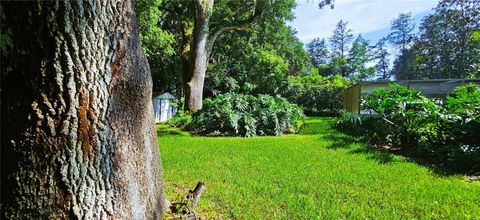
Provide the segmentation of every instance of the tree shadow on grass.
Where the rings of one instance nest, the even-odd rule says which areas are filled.
[[[349,149],[348,153],[353,154],[362,154],[366,155],[367,159],[374,160],[380,164],[386,164],[390,163],[394,161],[394,154],[380,149],[375,148],[372,146],[365,143],[357,138],[341,133],[331,133],[320,136],[320,138],[327,141],[331,143],[326,147],[333,150],[340,149]]]
[[[446,163],[442,160],[434,160],[424,155],[418,153],[400,149],[396,149],[385,147],[376,147],[369,143],[365,140],[342,132],[333,128],[334,132],[329,131],[324,134],[321,134],[319,138],[322,141],[326,141],[331,143],[326,147],[333,150],[340,149],[351,149],[347,153],[356,154],[362,154],[366,155],[368,159],[376,160],[380,164],[386,164],[395,162],[395,156],[402,156],[406,161],[415,163],[421,166],[427,167],[429,169],[437,175],[442,176],[450,176],[459,174],[466,175],[470,174],[471,172],[464,170],[458,169],[455,164]]]
[[[352,148],[354,144],[358,142],[355,138],[350,136],[339,133],[328,133],[321,135],[318,140],[326,141],[330,143],[332,143],[327,146],[328,149],[334,149],[332,150],[341,149],[348,149]]]
[[[366,154],[368,159],[372,159],[377,161],[378,163],[383,164],[388,164],[394,162],[394,159],[395,155],[391,153],[383,151],[384,150],[377,149],[370,146],[363,146],[354,150],[350,151],[350,153],[355,154]]]

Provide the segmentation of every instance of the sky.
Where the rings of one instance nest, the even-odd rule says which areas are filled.
[[[298,0],[295,12],[295,20],[289,23],[297,32],[297,37],[305,44],[309,42],[315,37],[328,38],[332,33],[337,23],[342,19],[348,22],[348,27],[353,30],[354,35],[361,33],[364,38],[370,40],[371,44],[375,44],[378,40],[390,32],[390,22],[401,13],[411,12],[417,24],[417,27],[423,17],[431,12],[433,8],[437,5],[438,0],[335,0],[335,5],[334,9],[330,9],[330,7],[326,7],[320,10],[318,7],[318,0]]]

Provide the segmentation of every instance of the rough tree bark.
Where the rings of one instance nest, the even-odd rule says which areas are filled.
[[[161,218],[165,209],[162,171],[159,151],[155,141],[151,95],[152,83],[148,64],[140,48],[132,2],[123,0],[70,0],[66,1],[14,2],[2,2],[2,10],[5,14],[6,20],[2,27],[10,27],[13,37],[13,47],[6,54],[2,54],[1,77],[1,218],[12,219],[154,219]]]
[[[186,106],[191,114],[196,112],[202,109],[203,97],[203,91],[204,83],[207,67],[207,44],[209,32],[209,21],[213,8],[214,0],[195,0],[195,18],[193,36],[192,47],[189,60],[190,60],[189,70],[184,71],[185,89],[184,87],[185,93]]]

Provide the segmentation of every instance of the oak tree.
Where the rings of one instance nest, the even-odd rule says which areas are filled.
[[[118,1],[114,0],[96,1],[70,0],[72,1],[2,2],[2,32],[9,29],[12,36],[12,46],[2,53],[1,78],[1,199],[2,219],[156,219],[161,217],[166,208],[160,156],[156,143],[153,118],[150,69],[139,44],[135,15],[131,1]]]

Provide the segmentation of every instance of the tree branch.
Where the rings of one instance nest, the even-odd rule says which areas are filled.
[[[207,43],[207,60],[211,53],[212,52],[213,46],[215,42],[222,33],[232,30],[248,30],[250,29],[250,25],[254,23],[260,19],[263,15],[268,7],[268,6],[263,7],[261,10],[257,11],[256,2],[255,0],[253,16],[251,16],[247,19],[224,26],[219,28],[212,34],[210,36]]]

